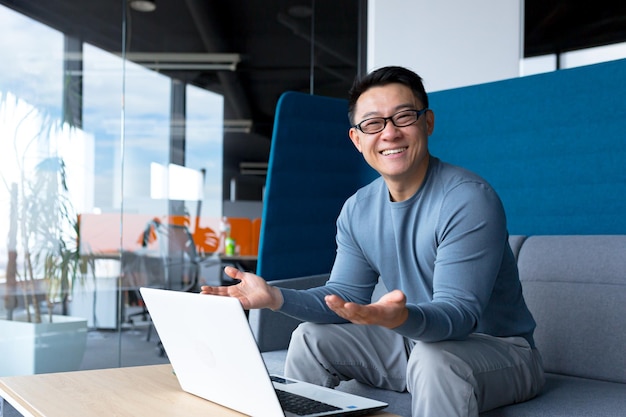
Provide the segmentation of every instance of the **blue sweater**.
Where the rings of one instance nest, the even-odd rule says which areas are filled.
[[[285,302],[279,311],[302,320],[320,323],[337,323],[346,322],[325,306],[325,294],[336,294],[349,301],[368,305],[379,276],[388,290],[399,289],[406,295],[409,315],[405,323],[393,330],[411,339],[426,341],[462,339],[475,332],[501,337],[523,336],[534,346],[532,335],[535,327],[535,322],[524,301],[515,259],[508,242],[508,234],[503,206],[497,194],[485,180],[468,171],[431,157],[426,177],[418,192],[406,201],[392,203],[385,183],[381,177],[359,190],[345,202],[337,222],[337,254],[329,280],[325,286],[308,290],[281,289]]]

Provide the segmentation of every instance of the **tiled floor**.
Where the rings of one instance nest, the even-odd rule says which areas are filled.
[[[150,331],[148,324],[141,323],[132,328],[126,328],[119,331],[97,331],[93,330],[88,333],[86,351],[81,366],[81,370],[99,369],[106,368],[158,364],[169,363],[167,357],[162,353],[157,333],[152,328],[149,341],[147,336]]]

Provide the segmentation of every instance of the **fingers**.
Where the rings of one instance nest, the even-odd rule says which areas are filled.
[[[200,290],[200,294],[217,295],[223,295],[221,296],[229,295],[229,292],[228,287],[222,287],[206,286],[202,286]]]
[[[263,278],[248,272],[243,272],[233,267],[228,266],[223,269],[226,275],[240,282],[234,285],[222,286],[201,286],[201,294],[228,296],[237,298],[245,309],[268,308],[277,309],[281,307],[283,301],[282,294],[278,288],[269,286]]]
[[[352,302],[347,302],[336,295],[329,295],[325,297],[325,301],[328,307],[338,315],[343,318],[355,324],[375,324],[390,328],[394,328],[405,322],[408,316],[408,310],[406,307],[406,298],[403,292],[395,290],[384,295],[380,300],[372,304],[362,305]]]
[[[201,294],[218,295],[230,295],[230,290],[231,286],[207,286],[201,286],[200,291]],[[224,267],[224,272],[230,277],[237,280],[242,280],[245,276],[245,274],[236,268],[229,266]]]
[[[404,306],[406,303],[406,298],[405,294],[401,291],[396,289],[386,294],[381,297],[380,302],[389,303],[396,303],[396,304]]]
[[[334,310],[336,308],[341,308],[346,302],[338,296],[333,294],[334,295],[329,295],[325,296],[325,301],[328,307]]]
[[[336,295],[329,295],[325,297],[325,301],[328,307],[341,317],[342,317],[354,323],[360,324],[364,324],[368,322],[367,315],[367,307],[351,302],[347,302]]]
[[[243,279],[245,275],[243,272],[236,268],[231,266],[227,266],[224,268],[224,272],[230,277],[234,279],[242,280]]]

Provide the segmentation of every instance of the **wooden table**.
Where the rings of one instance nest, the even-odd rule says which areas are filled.
[[[0,377],[0,395],[25,417],[92,417],[181,416],[192,417],[197,416],[242,417],[242,414],[182,391],[170,365],[144,366],[22,376]],[[395,417],[391,414],[380,412],[374,415],[380,417]]]

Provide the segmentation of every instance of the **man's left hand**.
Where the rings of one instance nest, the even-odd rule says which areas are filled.
[[[392,329],[399,326],[405,322],[408,316],[408,310],[406,307],[406,297],[402,291],[398,290],[394,290],[386,294],[377,301],[371,304],[363,305],[351,302],[347,302],[337,295],[329,295],[325,297],[325,301],[329,308],[337,314],[355,324],[367,324],[378,325]]]

